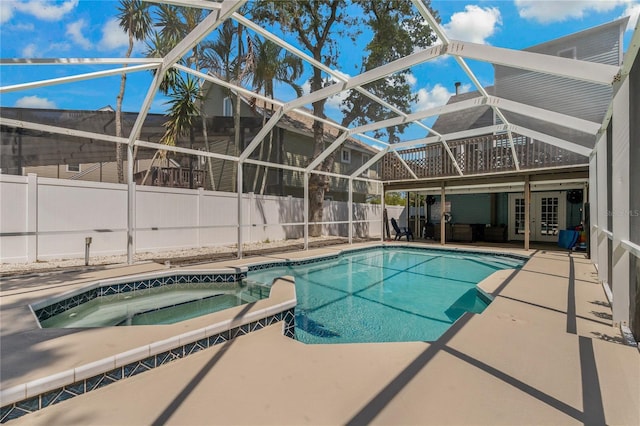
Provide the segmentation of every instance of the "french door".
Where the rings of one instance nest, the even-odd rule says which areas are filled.
[[[530,211],[530,241],[557,242],[559,230],[564,229],[566,225],[566,191],[549,191],[547,192],[535,192],[531,193]],[[517,194],[509,194],[509,239],[516,240],[524,240],[525,226],[525,211],[524,194],[521,193]]]

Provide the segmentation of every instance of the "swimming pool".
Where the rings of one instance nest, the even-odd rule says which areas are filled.
[[[476,288],[476,284],[497,270],[521,267],[525,260],[516,257],[459,251],[389,247],[382,247],[351,253],[347,252],[335,259],[304,265],[270,267],[266,264],[261,271],[251,267],[246,280],[269,284],[273,278],[284,275],[294,275],[297,297],[295,338],[306,343],[332,343],[430,341],[436,340],[465,312],[481,313],[490,301]]]
[[[465,312],[481,313],[490,301],[475,285],[497,270],[519,268],[525,259],[518,256],[454,250],[417,248],[404,246],[382,246],[353,250],[317,258],[256,264],[227,273],[187,270],[170,270],[145,276],[124,277],[94,284],[33,304],[32,309],[43,328],[171,324],[269,297],[271,284],[275,278],[291,274],[295,280],[296,303],[295,312],[295,338],[306,343],[332,343],[426,341],[435,340]]]

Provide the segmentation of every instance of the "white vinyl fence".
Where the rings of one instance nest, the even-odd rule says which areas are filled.
[[[127,244],[127,185],[40,178],[35,175],[22,176],[0,175],[0,259],[1,263],[32,262],[38,260],[85,257],[85,238],[91,237],[90,256],[126,254]],[[135,250],[140,252],[237,244],[238,223],[238,194],[211,191],[139,186],[135,190]],[[261,196],[250,193],[243,195],[243,243],[300,238],[304,236],[303,199],[288,197]],[[382,214],[380,205],[353,203],[353,237],[381,238]],[[333,236],[348,236],[348,202],[325,201],[323,234]]]

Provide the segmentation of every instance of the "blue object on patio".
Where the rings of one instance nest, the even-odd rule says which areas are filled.
[[[575,245],[577,241],[579,236],[579,232],[574,230],[560,230],[558,240],[558,246],[564,248],[568,249],[572,249]]]
[[[396,233],[395,240],[398,240],[405,236],[407,237],[407,242],[411,238],[413,241],[414,237],[410,228],[406,227],[401,228],[399,227],[395,218],[391,218],[391,223]]]

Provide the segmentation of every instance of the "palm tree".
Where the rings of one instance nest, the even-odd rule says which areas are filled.
[[[167,103],[169,104],[168,120],[162,125],[167,129],[159,142],[165,145],[175,146],[177,139],[181,136],[189,135],[192,143],[194,138],[193,127],[195,118],[199,113],[198,105],[201,98],[199,85],[195,79],[188,75],[186,79],[178,75],[172,91],[169,95],[170,99]],[[151,166],[158,156],[164,157],[166,151],[162,151],[158,150],[152,159]],[[152,167],[150,166],[142,182],[144,184]]]
[[[119,26],[128,34],[128,48],[125,57],[130,59],[134,44],[134,40],[140,41],[145,39],[151,33],[152,22],[148,4],[144,3],[140,0],[121,0],[118,8],[119,12],[118,16],[119,22]],[[127,76],[125,72],[121,76],[120,90],[116,100],[115,124],[117,137],[122,137],[122,103],[125,91],[126,81]],[[122,144],[117,144],[116,149],[117,174],[119,183],[124,183],[123,160],[123,149]]]
[[[302,96],[302,88],[294,82],[301,77],[303,70],[303,64],[301,59],[287,51],[282,55],[283,48],[268,40],[262,41],[258,39],[254,40],[255,49],[255,61],[252,78],[252,85],[257,92],[263,91],[265,96],[274,99],[274,83],[283,83],[287,84],[294,89],[298,97]],[[268,171],[268,167],[264,167],[259,193],[263,195],[265,187]],[[266,156],[267,162],[270,158],[273,144],[273,130],[269,135],[269,139]],[[259,166],[257,166],[253,186],[254,190],[256,189],[259,173]],[[265,144],[262,142],[260,152],[260,159],[263,159],[264,149]],[[270,112],[273,113],[273,103],[270,106]]]
[[[155,31],[148,45],[147,56],[156,57],[163,57],[201,22],[205,15],[201,9],[179,7],[163,4],[159,6],[157,25],[161,31]],[[160,89],[162,93],[169,94],[171,99],[169,103],[172,107],[169,112],[169,123],[165,135],[161,138],[162,143],[173,142],[182,131],[173,134],[171,122],[180,122],[183,118],[174,116],[180,112],[174,106],[180,103],[184,105],[192,104],[188,109],[201,115],[203,136],[206,151],[210,151],[205,117],[201,107],[202,99],[201,85],[191,78],[184,79],[177,70],[171,68],[161,83]],[[202,62],[201,45],[194,45],[190,56],[181,60],[182,64],[195,67],[195,71],[201,71]],[[215,190],[211,160],[207,158],[209,182],[210,188]],[[198,87],[197,97],[192,91],[193,87]],[[193,144],[193,134],[191,130],[191,141]],[[180,100],[180,96],[186,97]],[[193,124],[191,118],[189,123]]]
[[[254,52],[252,40],[248,37],[246,48],[243,39],[243,27],[235,24],[230,20],[226,20],[218,31],[218,38],[213,42],[203,44],[203,61],[209,72],[226,81],[239,84],[251,76],[254,66]],[[240,145],[240,122],[241,106],[240,97],[229,90],[228,93],[233,101],[234,145],[239,151]],[[228,141],[225,154],[229,154],[232,141]],[[232,175],[236,175],[237,162],[233,162]],[[220,176],[222,177],[226,160],[223,160]],[[236,190],[236,181],[232,180],[232,191]]]

